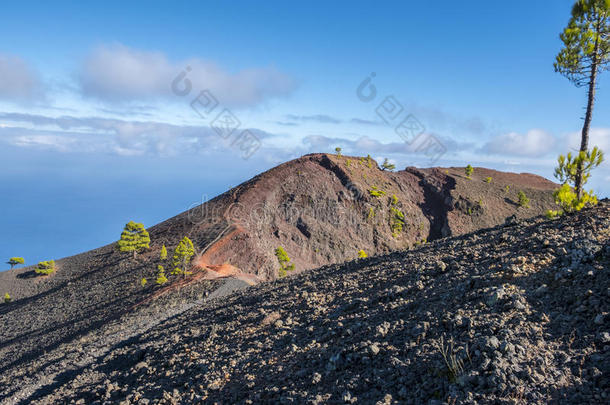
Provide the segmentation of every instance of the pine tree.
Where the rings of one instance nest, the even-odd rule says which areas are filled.
[[[472,174],[474,170],[472,166],[469,164],[468,164],[465,169],[465,173],[467,178],[470,179]]]
[[[183,274],[186,278],[188,265],[191,259],[195,253],[194,247],[192,242],[189,238],[185,236],[179,243],[174,252],[172,260],[172,265],[174,269],[172,270],[172,274]]]
[[[580,152],[588,153],[589,131],[593,113],[598,76],[601,72],[610,68],[610,0],[577,0],[571,11],[571,18],[568,25],[559,36],[565,45],[556,57],[554,65],[555,70],[567,78],[577,87],[587,87],[587,107],[581,134]],[[577,163],[575,180],[576,198],[581,199],[583,182],[583,160]]]
[[[22,257],[11,257],[7,263],[8,264],[11,266],[11,270],[13,269],[15,265],[22,264],[26,263]]]
[[[134,221],[130,221],[124,228],[120,239],[117,243],[117,246],[120,252],[132,252],[134,260],[138,252],[149,248],[150,240],[149,234],[144,227],[142,223],[135,223]]]
[[[390,171],[395,169],[395,165],[389,162],[390,161],[386,158],[385,157],[384,161],[381,166],[382,170],[390,170]]]
[[[335,150],[338,157],[341,157],[341,154],[342,148],[338,147],[336,147]]]
[[[166,260],[168,255],[167,250],[165,245],[163,245],[161,249],[160,256],[160,260]]]

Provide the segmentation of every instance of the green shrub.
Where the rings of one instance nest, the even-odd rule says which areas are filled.
[[[596,205],[598,201],[592,189],[588,192],[582,189],[579,197],[577,191],[573,189],[576,185],[578,175],[579,167],[582,169],[581,188],[587,183],[591,175],[591,171],[602,163],[604,159],[604,155],[602,151],[595,146],[591,151],[586,152],[582,151],[574,158],[570,152],[567,156],[560,155],[558,159],[558,166],[555,170],[555,177],[562,182],[562,186],[554,192],[554,198],[556,203],[560,206],[561,210],[559,214],[574,212],[578,211],[587,206],[592,206]]]
[[[25,262],[23,258],[21,257],[11,257],[7,263],[8,264],[12,267],[11,268],[12,270],[14,266],[20,264],[24,264]]]
[[[518,193],[518,205],[521,207],[529,208],[529,204],[530,200],[525,194],[524,192],[520,190]]]
[[[465,173],[467,178],[470,179],[472,174],[474,170],[472,166],[469,164],[468,164],[465,169]]]
[[[554,219],[562,215],[562,212],[559,210],[547,210],[545,214],[545,216],[549,219]]]
[[[160,260],[166,260],[168,255],[168,253],[165,245],[163,245],[160,252]]]
[[[145,287],[147,283],[147,279],[146,278],[142,278],[141,281],[141,286],[144,287]]]
[[[565,212],[570,213],[579,211],[586,206],[594,206],[599,202],[591,189],[589,192],[583,190],[581,198],[579,199],[575,191],[565,182],[559,189],[555,190],[553,194],[555,201],[560,207],[559,216]]]
[[[38,274],[48,275],[54,272],[55,270],[55,264],[54,260],[51,260],[47,261],[43,261],[39,262],[35,271]]]
[[[369,220],[375,217],[375,211],[373,207],[370,207],[369,210],[367,218]]]
[[[12,300],[11,295],[10,297],[9,293],[6,293],[4,297],[4,302],[7,304],[11,302]]]
[[[366,258],[368,257],[367,253],[363,250],[362,249],[357,252],[358,256],[358,258]]]
[[[392,235],[395,237],[402,232],[404,224],[404,215],[402,211],[394,206],[390,207],[391,215],[390,226],[392,231]]]
[[[341,157],[341,154],[342,148],[338,147],[336,147],[335,150],[338,157]]]
[[[372,159],[370,155],[371,154],[369,154],[366,159],[368,168],[372,168]]]
[[[486,183],[491,183],[492,181],[492,177],[486,177],[485,180]]]
[[[393,205],[397,205],[399,201],[396,195],[394,193],[391,198],[391,204]]]
[[[560,155],[558,158],[558,165],[555,169],[554,176],[563,184],[568,184],[575,187],[579,170],[579,166],[582,170],[581,188],[588,182],[591,175],[591,171],[598,166],[604,161],[604,152],[595,146],[592,150],[586,152],[580,151],[577,156],[573,157],[571,153],[568,153],[567,156]]]
[[[510,189],[510,187],[511,186],[507,185],[505,187],[505,192],[508,193]]]
[[[288,271],[294,271],[294,264],[290,263],[290,259],[287,254],[287,253],[282,246],[275,249],[275,255],[281,268],[278,271],[278,277],[282,278],[286,276]]]
[[[379,190],[376,186],[372,186],[372,189],[370,190],[369,191],[370,196],[376,197],[380,197],[386,194],[386,192],[382,190]]]

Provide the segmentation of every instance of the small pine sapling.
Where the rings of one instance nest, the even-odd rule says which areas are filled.
[[[529,208],[529,204],[530,200],[523,191],[520,190],[518,193],[518,202],[517,202],[520,207]]]
[[[275,255],[277,259],[280,266],[278,271],[278,275],[281,279],[286,276],[288,271],[294,271],[294,264],[290,263],[291,259],[288,257],[287,253],[284,248],[281,246],[275,249]]]
[[[10,297],[9,293],[6,293],[4,297],[4,301],[6,305],[7,304],[11,302],[12,300],[11,295]]]
[[[161,285],[165,284],[168,280],[166,276],[165,275],[165,271],[163,266],[162,265],[158,265],[158,272],[156,282],[156,284]]]
[[[176,275],[179,274],[183,274],[185,278],[187,274],[191,274],[187,272],[188,265],[191,259],[195,253],[194,246],[192,242],[189,238],[185,236],[179,243],[174,252],[172,260],[172,265],[173,267],[172,274]]]
[[[358,250],[357,255],[358,253],[358,258],[366,258],[368,257],[367,253],[364,250],[360,249],[362,250]]]
[[[474,170],[472,166],[469,164],[468,164],[465,169],[466,178],[471,179],[471,176]]]

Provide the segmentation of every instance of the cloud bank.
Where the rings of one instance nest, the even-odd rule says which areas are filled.
[[[78,78],[82,91],[85,96],[113,102],[177,97],[172,92],[172,82],[182,71],[186,74],[185,78],[192,82],[193,94],[205,89],[209,89],[221,103],[235,107],[251,106],[271,98],[286,96],[295,89],[295,80],[274,68],[259,68],[245,69],[234,73],[224,70],[212,62],[196,58],[182,61],[171,61],[161,52],[142,51],[132,49],[120,44],[110,46],[101,46],[93,50],[83,63]]]
[[[520,134],[513,132],[501,135],[493,138],[484,144],[480,151],[487,153],[506,156],[506,155],[526,157],[540,157],[554,150],[556,143],[556,138],[544,131],[539,129],[533,129],[524,134]]]
[[[160,122],[148,121],[144,122],[93,117],[77,117],[67,116],[55,118],[46,116],[14,113],[0,113],[0,120],[4,123],[0,127],[0,141],[13,146],[28,148],[36,148],[67,153],[104,153],[131,156],[151,155],[156,156],[174,156],[186,154],[199,154],[228,149],[227,141],[219,136],[213,129],[207,126],[197,126],[177,125]],[[273,136],[263,130],[248,128],[251,132],[261,140]]]

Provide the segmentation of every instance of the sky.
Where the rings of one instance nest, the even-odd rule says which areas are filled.
[[[3,5],[0,27],[0,166],[0,181],[5,191],[0,203],[0,257],[23,256],[29,264],[76,254],[117,240],[124,224],[133,219],[150,227],[222,192],[282,162],[313,152],[330,152],[341,146],[345,155],[370,155],[379,161],[388,158],[401,169],[407,166],[484,166],[506,171],[535,173],[551,179],[558,154],[578,149],[587,93],[553,71],[553,61],[562,44],[558,36],[568,21],[572,0],[393,2],[231,2],[148,2],[13,2]],[[610,153],[610,72],[601,76],[592,126],[591,143]],[[602,197],[610,196],[610,165],[608,160],[594,172],[589,184]]]

